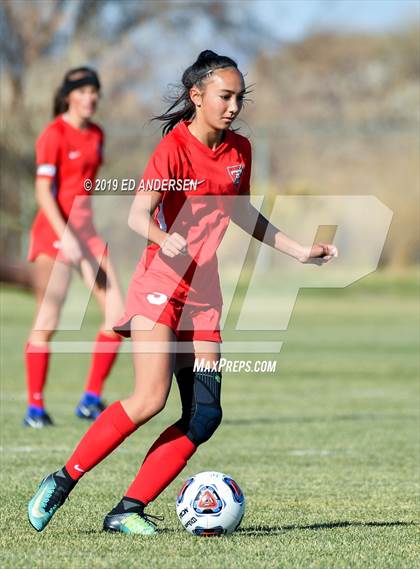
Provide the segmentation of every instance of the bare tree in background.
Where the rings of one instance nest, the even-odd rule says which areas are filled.
[[[273,40],[268,33],[261,30],[261,25],[255,20],[255,4],[251,2],[238,3],[219,0],[207,0],[174,2],[170,0],[149,1],[81,0],[1,0],[0,5],[0,63],[5,69],[10,79],[12,92],[12,111],[22,110],[25,100],[25,76],[28,68],[41,58],[64,54],[69,46],[80,40],[86,42],[86,38],[92,38],[90,56],[95,57],[105,42],[107,46],[116,45],[129,32],[151,20],[155,19],[176,27],[181,37],[191,20],[200,15],[210,22],[213,28],[221,38],[228,37],[233,39],[239,51],[253,55],[267,43]]]
[[[72,42],[90,32],[94,32],[102,13],[111,2],[96,0],[3,0],[0,4],[0,35],[1,63],[9,74],[12,90],[12,111],[22,110],[24,104],[25,76],[27,69],[39,59],[54,53],[64,52]],[[154,2],[122,2],[118,4],[118,23],[113,32],[115,39],[148,19],[169,8],[170,1]]]

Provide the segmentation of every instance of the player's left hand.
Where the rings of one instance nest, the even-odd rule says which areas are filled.
[[[300,259],[302,263],[307,264],[311,264],[322,265],[328,262],[333,258],[338,257],[338,253],[337,249],[334,245],[321,243],[318,243],[307,249],[308,250],[307,254],[301,259]]]

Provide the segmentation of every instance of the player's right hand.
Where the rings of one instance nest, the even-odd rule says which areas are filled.
[[[332,260],[333,258],[338,257],[338,253],[337,249],[334,245],[330,244],[320,243],[316,243],[311,247],[307,247],[305,254],[302,258],[298,259],[305,264],[311,264],[322,265]]]
[[[82,259],[83,255],[80,245],[78,241],[72,233],[68,230],[66,230],[60,242],[61,246],[61,250],[65,257],[74,264],[78,265]]]
[[[169,234],[164,240],[161,245],[161,250],[163,254],[171,258],[173,258],[179,255],[187,255],[187,242],[182,236],[177,233]]]

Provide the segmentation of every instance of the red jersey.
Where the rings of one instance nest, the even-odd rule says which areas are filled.
[[[75,229],[84,229],[92,223],[92,214],[90,196],[84,188],[84,179],[90,179],[94,183],[97,171],[102,161],[104,134],[98,125],[91,123],[84,129],[77,129],[64,120],[62,115],[60,115],[42,131],[36,143],[36,176],[54,179],[53,192],[63,216],[67,219],[72,208],[75,196],[80,196],[77,202],[77,212],[74,218]],[[44,214],[41,210],[35,219],[34,226],[38,231],[50,225]]]
[[[222,305],[216,251],[229,224],[231,209],[234,205],[234,196],[250,194],[251,148],[248,139],[230,130],[226,130],[223,142],[214,150],[199,141],[188,129],[189,122],[181,122],[158,144],[144,172],[138,190],[157,189],[162,191],[162,200],[154,214],[154,218],[163,230],[170,233],[177,232],[187,240],[188,256],[180,255],[173,259],[162,254],[158,245],[152,243],[145,251],[133,278],[133,285],[161,293],[181,301],[200,306]]]

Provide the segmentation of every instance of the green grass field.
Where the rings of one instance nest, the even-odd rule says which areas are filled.
[[[137,432],[83,480],[43,534],[37,534],[26,521],[26,504],[42,476],[62,465],[87,426],[73,415],[88,365],[88,355],[57,354],[52,361],[46,405],[56,422],[56,428],[37,432],[20,427],[25,407],[22,349],[32,316],[33,302],[31,295],[9,289],[2,290],[2,495],[1,568],[106,568],[110,567],[173,568],[379,568],[418,567],[418,502],[416,497],[418,474],[418,306],[414,276],[395,277],[377,273],[344,290],[301,290],[288,331],[270,337],[285,341],[274,375],[225,374],[223,396],[224,422],[213,438],[192,459],[184,472],[149,508],[150,513],[165,515],[162,534],[151,539],[104,534],[100,531],[104,515],[120,497],[137,470],[147,448],[162,429],[178,416],[178,393],[173,390],[166,410]],[[194,538],[184,531],[176,516],[174,502],[184,477],[207,469],[229,472],[240,484],[247,497],[247,510],[241,529],[231,537],[215,539]],[[133,378],[130,354],[123,354],[119,360],[105,390],[108,401],[127,395]],[[92,307],[84,324],[83,335],[92,339],[99,322],[98,312]]]

